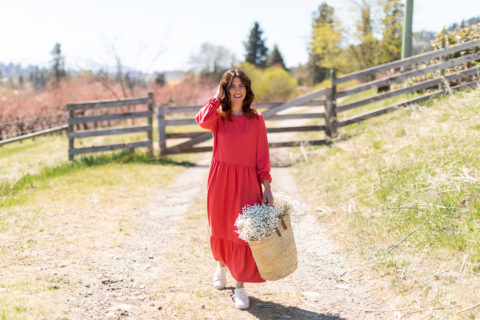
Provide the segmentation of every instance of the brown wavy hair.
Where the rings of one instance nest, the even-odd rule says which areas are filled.
[[[245,86],[246,88],[246,95],[243,102],[242,109],[243,112],[246,116],[251,118],[256,117],[258,118],[258,113],[256,109],[252,105],[255,98],[254,94],[251,88],[251,81],[245,72],[238,69],[230,69],[224,73],[221,79],[220,84],[220,92],[218,98],[221,103],[221,108],[219,109],[219,113],[222,119],[229,121],[232,110],[229,89],[232,85],[234,78],[238,77]]]

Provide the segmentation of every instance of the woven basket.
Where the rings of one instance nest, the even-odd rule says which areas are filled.
[[[248,241],[250,247],[261,276],[264,280],[278,280],[284,278],[292,273],[297,267],[297,252],[289,214],[280,219],[282,219],[282,223],[277,232],[259,241]]]

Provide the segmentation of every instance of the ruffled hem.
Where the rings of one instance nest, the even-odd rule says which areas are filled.
[[[238,243],[225,239],[210,237],[210,243],[213,256],[215,260],[220,261],[226,264],[232,276],[236,281],[243,282],[257,283],[266,282],[261,277],[249,246],[248,243]]]

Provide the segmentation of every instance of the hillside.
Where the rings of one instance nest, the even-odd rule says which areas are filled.
[[[480,282],[480,154],[480,89],[432,100],[424,105],[414,107],[341,129],[342,139],[331,146],[311,149],[308,161],[295,164],[296,175],[318,218],[358,264],[365,276],[376,279],[378,287],[397,309],[426,309],[417,315],[423,317],[429,315],[434,319],[477,318],[480,313],[479,308],[456,313],[479,302]]]

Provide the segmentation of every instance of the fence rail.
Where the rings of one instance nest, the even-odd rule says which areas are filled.
[[[17,142],[41,136],[60,132],[65,131],[68,129],[68,125],[62,125],[64,126],[60,126],[44,130],[39,131],[25,135],[3,140],[0,140],[0,146],[2,146],[10,143]]]
[[[453,46],[443,49],[432,51],[387,63],[366,69],[344,75],[335,79],[334,83],[335,85],[346,82],[352,80],[364,78],[374,75],[380,72],[404,67],[422,62],[424,62],[450,54],[459,52],[479,47],[480,45],[480,39],[464,43]]]

